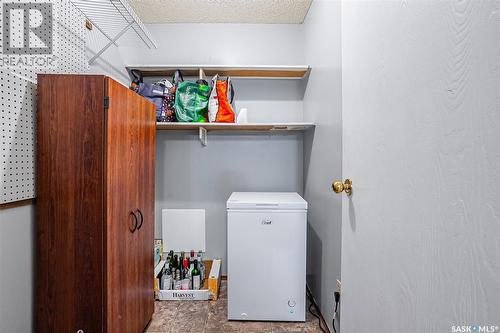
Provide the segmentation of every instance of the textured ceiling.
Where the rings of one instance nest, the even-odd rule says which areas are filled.
[[[250,23],[299,24],[303,22],[312,0],[129,0],[129,2],[143,21],[146,23]]]

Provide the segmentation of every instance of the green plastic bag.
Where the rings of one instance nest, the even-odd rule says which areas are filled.
[[[204,80],[200,80],[195,83],[186,81],[179,83],[176,90],[175,103],[175,112],[178,122],[206,122],[208,118],[208,103],[210,92],[210,87]]]

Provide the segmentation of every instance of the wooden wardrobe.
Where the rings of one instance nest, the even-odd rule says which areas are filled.
[[[35,287],[36,333],[86,333],[105,332],[135,333],[142,332],[151,318],[154,306],[153,281],[154,198],[155,156],[155,105],[108,77],[99,75],[58,75],[45,74],[38,77],[37,142],[37,189],[36,208],[37,214],[36,233],[37,237]]]

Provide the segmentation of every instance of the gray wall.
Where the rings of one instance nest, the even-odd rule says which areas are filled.
[[[157,134],[156,195],[156,236],[161,238],[161,208],[206,208],[206,232],[207,256],[226,258],[226,201],[233,191],[291,191],[302,192],[302,135],[253,135],[252,136],[209,134],[207,147],[202,147],[196,135],[181,133],[163,133]]]
[[[315,131],[304,136],[304,189],[305,199],[309,202],[308,221],[308,272],[307,281],[316,299],[329,326],[331,326],[334,305],[333,296],[336,286],[336,279],[340,279],[341,265],[341,195],[332,192],[331,185],[333,180],[342,178],[341,162],[342,156],[341,129],[341,59],[340,2],[322,1],[313,1],[304,24],[305,60],[312,68],[304,98],[304,120],[317,123]]]
[[[500,28],[500,3],[496,1],[411,1],[359,2],[342,2],[343,116],[343,169],[354,181],[354,195],[348,200],[344,195],[342,239],[342,332],[456,332],[452,326],[485,325],[500,326]]]
[[[0,210],[0,332],[11,333],[20,333],[31,332],[32,328],[33,286],[34,250],[35,245],[34,232],[34,205]]]
[[[148,24],[148,28],[158,43],[158,49],[147,50],[143,47],[139,48],[135,45],[128,45],[127,41],[120,44],[121,53],[125,63],[130,64],[245,64],[253,64],[257,65],[268,64],[297,65],[303,61],[302,26],[289,24]]]
[[[226,201],[232,191],[293,191],[302,193],[303,187],[303,147],[302,134],[282,135],[233,135],[209,133],[207,147],[201,146],[196,133],[161,133],[157,134],[156,179],[156,237],[161,238],[161,210],[165,208],[206,208],[206,237],[208,257],[226,257]],[[260,64],[270,65],[303,64],[302,25],[239,24],[157,24],[147,26],[159,42],[158,50],[147,50],[124,46],[120,48],[127,64],[221,64],[232,65]],[[302,121],[304,86],[300,80],[234,80],[236,94],[236,109],[247,107],[250,122]],[[199,36],[224,36],[224,38],[203,38]],[[224,274],[227,268],[223,265]]]

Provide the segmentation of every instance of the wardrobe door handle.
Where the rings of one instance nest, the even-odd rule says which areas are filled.
[[[137,211],[140,215],[141,219],[141,221],[138,227],[137,226],[137,230],[138,230],[142,227],[144,220],[143,214],[140,209],[137,209]]]
[[[131,233],[133,233],[137,230],[138,226],[138,219],[135,213],[133,212],[135,211],[131,211],[129,215],[133,215],[135,223],[133,228],[132,230],[129,226],[129,231],[130,229]]]

